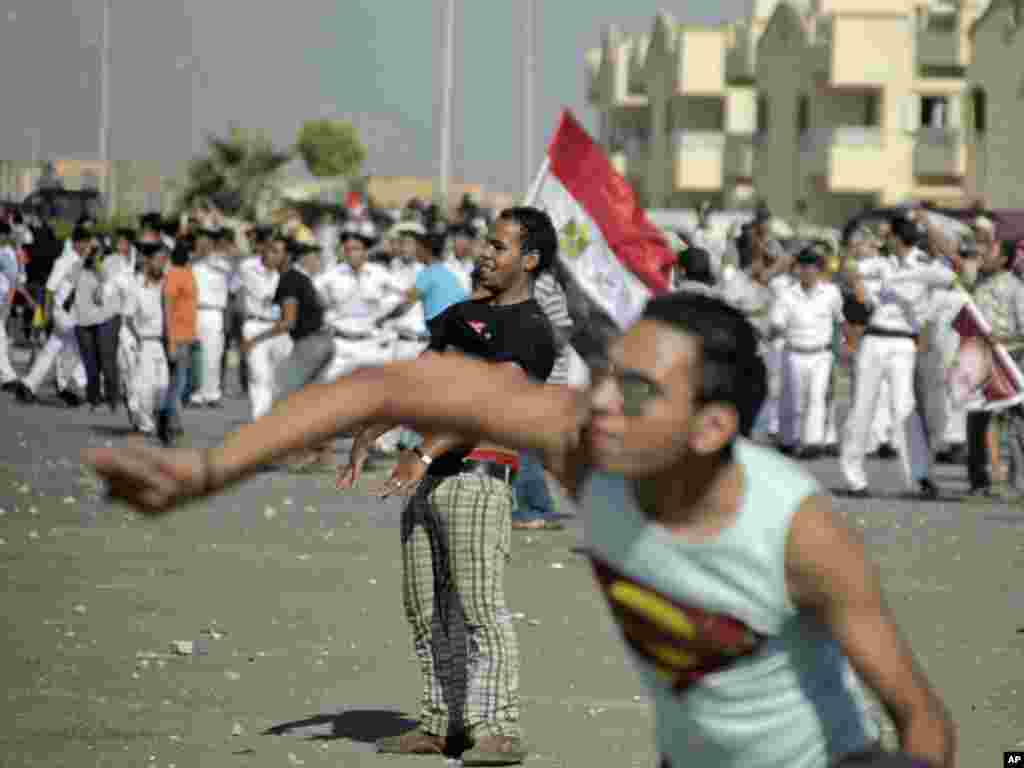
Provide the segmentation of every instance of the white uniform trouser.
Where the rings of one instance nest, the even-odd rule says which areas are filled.
[[[864,461],[870,442],[874,416],[877,409],[885,406],[878,401],[881,383],[886,380],[889,385],[889,405],[893,420],[892,440],[899,455],[905,482],[909,489],[916,490],[916,484],[930,474],[930,452],[920,416],[917,412],[914,390],[914,370],[917,351],[913,339],[865,335],[857,355],[856,385],[852,409],[846,423],[846,434],[841,447],[840,465],[847,483],[852,490],[866,489],[868,483],[864,468]]]
[[[754,432],[778,435],[780,423],[779,414],[779,401],[781,393],[781,356],[784,340],[776,339],[762,344],[761,351],[766,370],[767,389],[765,399],[755,423]]]
[[[155,433],[156,426],[155,421],[156,413],[163,403],[169,383],[169,369],[163,342],[157,339],[143,339],[137,346],[133,369],[133,376],[130,381],[128,406],[139,430],[148,433]]]
[[[80,391],[84,390],[87,382],[85,369],[80,354],[73,324],[66,318],[55,317],[55,326],[47,342],[37,356],[30,371],[23,381],[26,387],[34,394],[38,393],[40,387],[56,362],[57,388],[62,391],[71,389],[72,379]]]
[[[385,334],[364,340],[350,340],[336,337],[334,342],[335,346],[335,355],[331,364],[322,376],[322,381],[331,382],[362,368],[382,366],[394,362],[395,357],[393,339]]]
[[[224,330],[224,311],[200,308],[197,315],[197,330],[203,353],[203,369],[201,378],[202,384],[201,391],[192,396],[192,401],[198,403],[218,402],[221,398],[221,365],[225,341]]]
[[[10,304],[7,300],[7,293],[10,288],[4,288],[8,281],[0,276],[0,384],[16,379],[17,375],[10,362],[9,355],[9,340],[6,329],[7,321],[10,311]]]
[[[827,397],[833,363],[831,350],[827,349],[814,352],[802,352],[787,347],[781,355],[781,394],[779,408],[780,442],[785,446],[822,447],[826,440]]]
[[[269,412],[274,402],[276,391],[276,372],[279,366],[290,354],[292,342],[289,336],[281,335],[257,344],[249,352],[247,358],[249,369],[249,391],[252,419],[257,420]],[[248,340],[270,329],[274,322],[250,319],[246,321],[243,327],[243,337]]]

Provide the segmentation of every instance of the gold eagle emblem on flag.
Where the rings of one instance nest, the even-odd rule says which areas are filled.
[[[585,223],[579,222],[574,218],[570,218],[561,228],[559,241],[561,251],[567,256],[576,260],[589,246],[591,242],[590,234]]]

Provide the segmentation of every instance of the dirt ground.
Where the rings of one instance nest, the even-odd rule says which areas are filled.
[[[4,396],[0,403],[0,572],[4,598],[0,652],[6,693],[0,737],[2,766],[245,766],[378,766],[441,761],[376,755],[371,741],[409,728],[419,694],[418,672],[401,608],[398,557],[398,503],[333,490],[333,477],[265,473],[225,496],[154,522],[98,500],[96,484],[78,467],[80,449],[120,437],[125,417],[49,406],[21,407]],[[957,499],[965,486],[962,468],[942,468],[943,501],[927,504],[900,498],[895,464],[874,462],[870,471],[887,496],[866,501],[837,500],[837,505],[863,533],[882,573],[895,612],[927,672],[949,704],[960,727],[960,766],[975,768],[996,764],[1005,749],[1024,746],[1024,507],[1016,504],[967,504]],[[532,754],[527,764],[539,767],[654,766],[648,704],[594,588],[588,565],[574,550],[581,536],[578,521],[570,520],[566,532],[516,533],[507,584],[511,610],[519,614],[524,728]],[[187,411],[185,421],[193,442],[211,443],[245,416],[244,401],[233,401],[222,411]],[[825,486],[839,485],[833,459],[812,465]],[[176,655],[171,643],[192,640],[194,655]]]

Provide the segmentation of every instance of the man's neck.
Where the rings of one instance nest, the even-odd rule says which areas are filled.
[[[527,277],[527,283],[513,287],[508,290],[493,296],[489,303],[496,306],[507,306],[522,303],[532,298],[532,283]]]
[[[719,457],[702,457],[686,456],[685,467],[675,465],[656,475],[636,481],[634,485],[638,502],[647,517],[674,532],[687,531],[709,533],[721,528],[734,518],[742,502],[744,488],[742,467],[735,461],[723,462]]]

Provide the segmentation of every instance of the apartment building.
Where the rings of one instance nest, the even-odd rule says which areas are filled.
[[[650,35],[624,36],[614,27],[605,31],[602,48],[587,52],[588,101],[601,112],[600,141],[608,149],[614,165],[629,179],[642,203],[649,207],[686,208],[705,200],[729,207],[753,200],[753,142],[756,125],[756,98],[753,80],[753,50],[731,25],[680,25],[667,12],[657,15]],[[728,56],[730,49],[744,47],[743,55]]]
[[[972,31],[974,56],[968,68],[969,85],[967,119],[968,136],[967,185],[970,194],[996,209],[1024,209],[1024,151],[1021,146],[1024,135],[1024,0],[993,0],[985,13],[979,18]]]
[[[997,47],[976,44],[975,21],[981,34],[1007,38],[1005,18],[1017,18],[1022,0],[975,0],[753,0],[746,19],[719,26],[676,25],[668,14],[658,14],[651,34],[628,37],[609,29],[601,49],[586,53],[589,102],[601,112],[600,138],[648,207],[688,207],[703,199],[731,207],[762,198],[776,214],[791,218],[803,202],[810,219],[836,226],[866,206],[887,205],[913,198],[960,206],[971,193],[1012,183],[993,174],[984,149],[973,150],[973,100],[967,77],[1002,77],[1001,84],[984,87],[989,115],[1019,111],[1020,101],[1010,103],[1013,75],[1020,77],[1021,35]],[[996,129],[982,117],[988,155],[1009,141],[1009,128]],[[992,103],[997,90],[1003,107]]]

